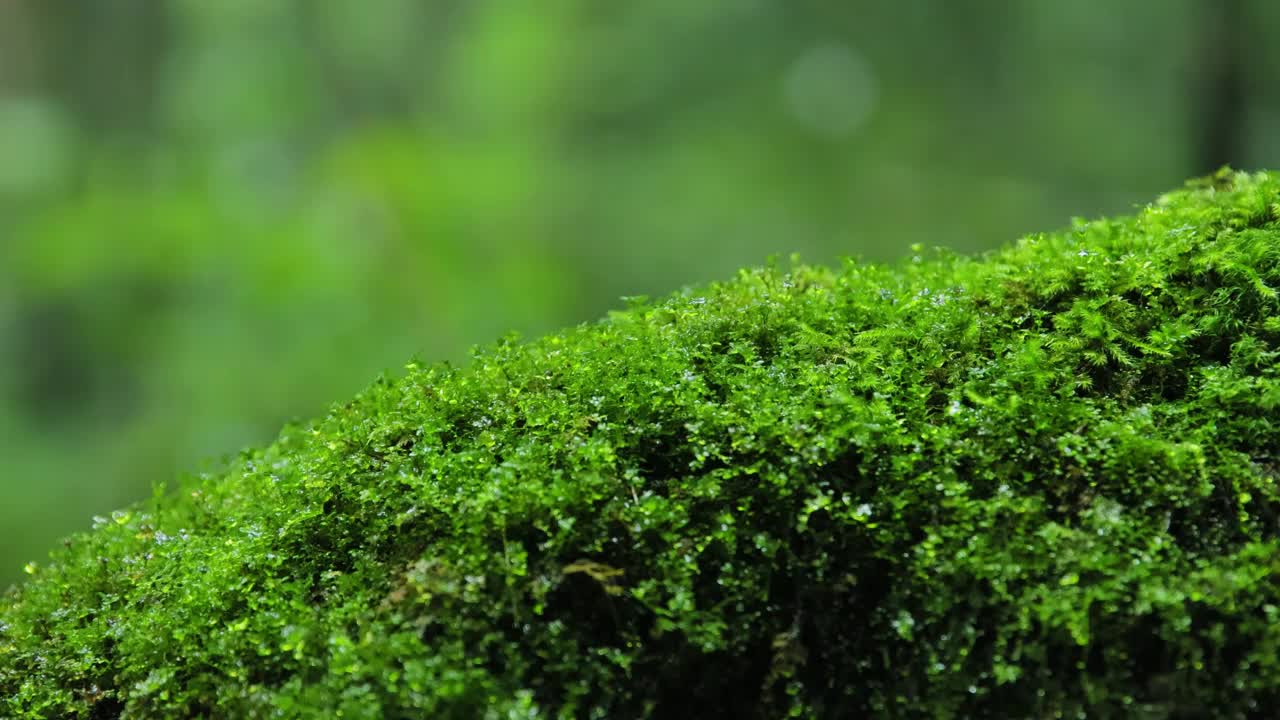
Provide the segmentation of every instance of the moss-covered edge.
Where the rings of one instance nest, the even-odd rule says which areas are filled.
[[[355,399],[208,477],[190,478],[70,539],[0,603],[0,717],[860,717],[1264,717],[1280,700],[1280,361],[1280,183],[1273,174],[1224,172],[1162,197],[1133,217],[1076,222],[1068,231],[1033,235],[976,259],[931,249],[894,266],[769,267],[612,314],[606,320],[526,343],[509,340],[479,351],[465,368],[411,364],[405,377],[380,379]]]

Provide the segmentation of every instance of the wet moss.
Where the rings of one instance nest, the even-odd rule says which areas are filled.
[[[1225,171],[1162,197],[1131,217],[1076,222],[1069,231],[1032,235],[978,258],[924,249],[898,265],[770,266],[654,302],[639,299],[603,321],[525,343],[510,340],[479,350],[464,368],[413,363],[311,424],[286,428],[272,446],[245,452],[219,474],[183,480],[69,540],[0,601],[0,717],[495,717],[1266,717],[1280,699],[1280,177]]]

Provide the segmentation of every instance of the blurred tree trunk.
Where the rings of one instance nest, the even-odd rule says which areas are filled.
[[[1242,155],[1245,139],[1248,95],[1246,72],[1246,36],[1244,0],[1209,0],[1199,4],[1199,47],[1196,56],[1200,62],[1199,87],[1191,94],[1192,110],[1197,133],[1195,157],[1197,173],[1208,173],[1226,164],[1241,167],[1249,160]]]
[[[22,0],[0,0],[0,98],[12,94],[26,93],[39,84],[41,77],[40,52],[40,37],[34,25],[29,3]]]
[[[43,30],[42,64],[47,68],[47,92],[63,100],[68,111],[82,130],[97,134],[133,136],[155,129],[155,109],[168,33],[168,4],[146,0],[82,0],[78,2],[43,2],[35,0],[26,3],[32,15],[38,17]]]

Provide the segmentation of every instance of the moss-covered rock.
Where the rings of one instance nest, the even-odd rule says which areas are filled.
[[[312,426],[287,428],[272,447],[244,453],[218,476],[189,479],[71,539],[0,604],[0,717],[624,718],[629,717],[1270,717],[1280,698],[1280,175],[1224,173],[1163,197],[1131,218],[1078,222],[1068,232],[1034,235],[976,260],[935,251],[896,266],[768,268],[613,314],[604,321],[524,344],[509,341],[481,351],[465,369],[411,364],[405,378],[383,379]]]

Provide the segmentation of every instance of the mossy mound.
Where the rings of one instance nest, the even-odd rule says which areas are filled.
[[[314,425],[286,429],[274,446],[244,454],[219,476],[191,480],[72,539],[0,605],[0,715],[19,717],[615,718],[638,717],[1268,717],[1280,701],[1280,175],[1224,173],[1163,197],[1134,217],[1078,223],[1069,232],[1035,235],[976,260],[938,252],[894,266],[767,269],[614,314],[604,321],[526,344],[507,342],[480,352],[465,369],[411,366],[406,378],[382,380]]]

